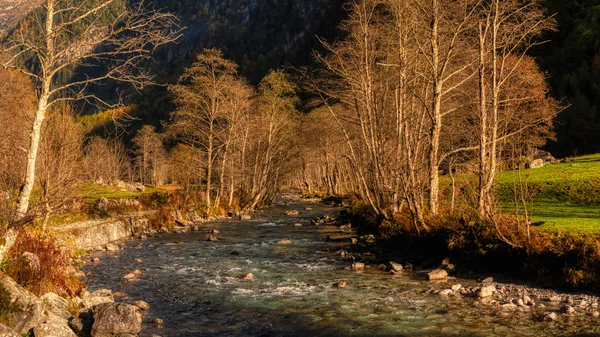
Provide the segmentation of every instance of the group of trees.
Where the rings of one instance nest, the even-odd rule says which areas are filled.
[[[0,87],[0,126],[7,136],[0,140],[0,190],[3,194],[1,221],[8,227],[0,252],[0,260],[15,239],[15,226],[41,214],[47,216],[64,205],[78,180],[126,180],[155,185],[166,183],[178,184],[187,192],[201,190],[203,209],[208,215],[224,208],[254,208],[272,200],[282,184],[301,182],[308,190],[319,189],[335,195],[350,192],[370,205],[377,214],[387,218],[406,209],[412,214],[417,231],[427,227],[425,219],[446,211],[440,188],[440,170],[452,173],[459,166],[472,168],[479,178],[472,206],[483,219],[494,216],[494,176],[501,165],[510,165],[506,155],[520,157],[531,144],[540,145],[551,133],[551,122],[560,107],[549,95],[544,76],[528,53],[554,25],[538,1],[512,0],[356,0],[348,3],[348,18],[342,26],[345,38],[333,44],[323,43],[326,53],[315,55],[321,66],[307,82],[320,107],[305,115],[297,113],[297,87],[283,71],[270,71],[255,89],[238,72],[238,66],[216,49],[204,49],[169,89],[175,109],[159,129],[147,124],[141,127],[132,139],[132,149],[127,149],[121,140],[90,136],[72,112],[74,101],[91,101],[112,107],[90,89],[102,83],[120,81],[138,88],[154,83],[148,71],[148,61],[157,48],[176,40],[181,32],[176,18],[139,2],[128,5],[118,0],[45,0],[44,5],[2,41],[2,76],[10,84]],[[39,194],[33,211],[30,207],[32,193],[39,186]],[[455,202],[453,185],[449,210]]]
[[[329,53],[317,56],[323,68],[310,82],[324,106],[309,117],[308,128],[319,128],[318,138],[308,131],[306,141],[318,145],[319,150],[303,160],[305,184],[333,191],[347,189],[369,204],[377,214],[387,218],[404,209],[412,213],[417,231],[426,227],[425,216],[441,214],[440,170],[453,171],[457,165],[470,166],[479,178],[478,186],[474,188],[475,202],[471,205],[483,219],[494,214],[493,181],[504,155],[511,153],[525,154],[528,144],[538,143],[550,134],[552,119],[560,109],[557,102],[549,97],[545,79],[528,53],[529,49],[543,39],[543,33],[554,28],[553,21],[545,15],[544,8],[536,1],[506,0],[421,0],[417,1],[365,0],[349,2],[349,19],[342,25],[347,38],[333,44],[324,43]]]
[[[30,211],[30,203],[35,184],[39,181],[44,189],[42,199],[52,197],[51,188],[65,178],[54,176],[58,171],[63,172],[64,167],[54,171],[49,169],[56,156],[62,154],[69,158],[75,153],[60,152],[55,143],[66,141],[61,132],[71,134],[73,129],[67,116],[47,118],[49,113],[63,110],[66,104],[79,100],[85,100],[108,104],[87,89],[110,80],[126,82],[140,88],[154,81],[144,68],[155,49],[176,40],[180,34],[177,18],[172,15],[155,10],[141,1],[130,4],[119,0],[99,0],[85,1],[63,0],[46,0],[41,7],[33,12],[7,35],[2,37],[0,63],[4,68],[13,69],[24,75],[36,94],[23,97],[32,97],[33,109],[26,109],[24,117],[16,117],[27,122],[19,125],[17,133],[22,132],[29,135],[26,146],[19,147],[20,155],[25,155],[24,169],[17,176],[20,182],[16,194],[15,212],[3,220],[8,228],[0,245],[0,261],[17,238],[16,225],[26,220]],[[52,124],[56,127],[46,133],[51,138],[49,146],[42,147],[44,128]],[[49,161],[38,158],[43,149],[49,154]],[[73,70],[87,68],[85,74],[78,76]],[[10,189],[4,193],[12,194]]]
[[[199,54],[196,61],[170,89],[174,96],[177,108],[166,128],[166,135],[178,142],[177,151],[191,153],[188,157],[193,160],[180,160],[177,171],[185,173],[181,182],[186,190],[197,184],[204,185],[204,200],[207,212],[219,208],[225,198],[230,208],[234,200],[234,195],[238,196],[242,207],[253,208],[273,198],[281,178],[294,141],[294,126],[296,122],[296,88],[287,75],[281,71],[272,71],[261,81],[257,93],[237,72],[237,65],[231,61],[224,59],[220,51],[213,49],[208,49]]]

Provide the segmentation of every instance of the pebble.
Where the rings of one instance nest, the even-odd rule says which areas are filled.
[[[100,259],[97,257],[96,257],[92,259],[92,262],[96,263],[100,262]]]
[[[494,282],[494,281],[493,277],[488,277],[484,279],[480,282],[484,284],[489,284]]]
[[[124,281],[125,280],[130,281],[134,281],[138,279],[136,274],[132,273],[129,273],[123,276]]]
[[[508,303],[500,305],[501,309],[507,311],[513,311],[517,309],[518,308],[516,304],[511,303]]]
[[[365,268],[365,264],[361,262],[356,262],[352,264],[351,268],[354,270],[360,270]]]
[[[335,287],[340,288],[344,288],[348,286],[348,283],[346,281],[342,281],[338,283],[335,286]]]
[[[600,312],[596,311],[594,311],[590,314],[595,318],[596,318],[600,317]]]
[[[561,312],[567,314],[572,314],[576,311],[575,310],[572,306],[568,305],[566,305],[561,308]]]
[[[295,222],[294,227],[301,227],[304,226],[300,223],[296,223]]]
[[[146,302],[141,300],[139,300],[134,302],[131,304],[143,311],[146,311],[150,309],[150,305]]]
[[[153,320],[153,324],[154,323],[158,325],[162,325],[164,322],[164,320],[160,318],[156,318]]]
[[[444,289],[446,290],[442,290],[439,294],[439,295],[444,296],[449,296],[454,294],[454,293],[452,289]]]
[[[242,280],[246,281],[250,281],[254,280],[254,276],[253,273],[249,273],[247,274],[241,278]]]
[[[136,258],[135,261],[137,263],[141,263],[144,261],[142,259]]]
[[[496,290],[495,286],[491,285],[487,286],[484,286],[477,289],[476,292],[477,296],[481,298],[491,297],[496,291]]]
[[[283,239],[279,241],[278,240],[277,244],[290,244],[292,243],[291,240],[287,239]]]
[[[457,291],[461,289],[462,287],[462,285],[460,284],[454,284],[454,286],[453,284],[451,288],[452,290],[453,291]]]
[[[448,273],[446,270],[437,268],[433,270],[427,274],[427,279],[431,281],[434,280],[444,280],[448,277]]]
[[[133,271],[134,276],[135,275],[139,275],[138,276],[143,274],[143,272],[141,270],[137,269]]]
[[[558,319],[558,315],[554,312],[553,312],[546,314],[544,317],[544,321],[556,321]]]
[[[391,261],[389,263],[391,270],[398,272],[403,271],[403,266],[397,262]]]

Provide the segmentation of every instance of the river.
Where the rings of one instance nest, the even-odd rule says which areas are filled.
[[[436,336],[582,336],[599,331],[598,320],[581,314],[553,322],[541,322],[536,311],[503,313],[498,308],[475,306],[473,298],[445,297],[428,293],[432,287],[446,287],[459,282],[464,286],[474,286],[474,280],[451,280],[442,285],[425,281],[421,276],[407,272],[394,276],[375,267],[364,271],[349,271],[350,262],[340,258],[336,251],[348,244],[349,240],[324,241],[325,236],[341,237],[353,234],[332,226],[312,226],[308,220],[324,214],[339,214],[339,209],[327,205],[299,204],[274,206],[246,221],[224,220],[204,224],[199,232],[164,234],[144,240],[125,240],[126,248],[118,252],[95,253],[101,262],[85,264],[90,292],[104,287],[127,295],[121,301],[144,300],[153,307],[144,316],[142,336]],[[135,282],[125,281],[122,276],[137,268],[143,272]],[[208,231],[219,230],[220,241],[207,241]],[[298,216],[288,217],[284,212],[293,209],[300,211]],[[160,327],[151,321],[158,317],[165,321]],[[248,272],[254,275],[253,281],[242,279]],[[347,281],[348,287],[338,288],[337,283]],[[290,244],[278,243],[283,239],[290,239]]]

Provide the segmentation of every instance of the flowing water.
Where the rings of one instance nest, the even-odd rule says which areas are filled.
[[[346,240],[324,241],[327,235],[338,237],[343,236],[338,228],[308,225],[309,220],[319,215],[339,213],[339,209],[321,205],[310,205],[313,210],[305,212],[303,203],[289,206],[274,206],[249,221],[219,221],[205,224],[200,232],[162,235],[145,240],[126,241],[127,248],[117,253],[100,253],[100,263],[85,265],[90,289],[108,288],[128,295],[122,300],[143,299],[153,307],[145,314],[142,336],[445,336],[569,336],[600,331],[596,326],[596,319],[582,317],[542,323],[533,313],[515,311],[506,316],[497,308],[475,307],[471,298],[444,297],[427,293],[432,286],[448,287],[459,282],[465,286],[475,285],[473,280],[451,280],[445,285],[428,283],[411,272],[393,276],[376,268],[360,272],[348,270],[349,262],[342,260],[335,252],[347,244]],[[121,276],[135,269],[144,271],[138,282],[123,281]],[[206,242],[208,230],[218,229],[220,241]],[[296,208],[301,213],[296,217],[285,216],[284,211]],[[157,316],[165,321],[160,327],[151,322]],[[347,280],[348,288],[338,288],[334,285]],[[254,274],[254,281],[242,280],[247,273]],[[281,239],[290,239],[292,244],[278,244]],[[294,227],[297,222],[304,223],[303,227]]]

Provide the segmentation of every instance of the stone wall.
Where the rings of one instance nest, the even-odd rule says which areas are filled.
[[[136,215],[122,216],[109,219],[97,220],[76,223],[60,227],[59,232],[63,238],[63,243],[67,246],[72,246],[72,248],[86,250],[93,250],[104,246],[108,243],[130,237],[137,233],[144,231],[148,228],[148,219],[142,215]]]

